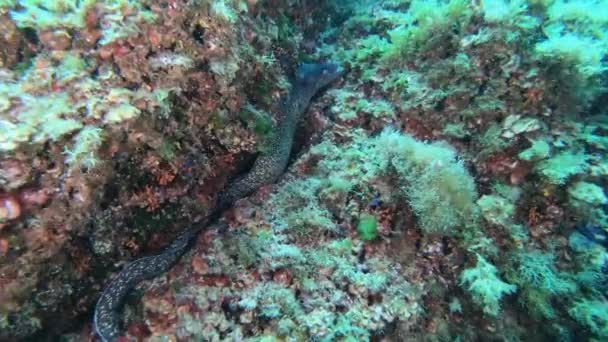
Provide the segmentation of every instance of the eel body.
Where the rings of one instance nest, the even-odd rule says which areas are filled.
[[[200,230],[219,217],[222,211],[230,207],[237,200],[251,194],[262,185],[273,183],[283,172],[288,162],[296,127],[302,114],[315,94],[336,79],[342,74],[342,68],[332,63],[304,64],[298,68],[290,93],[279,103],[279,123],[275,129],[267,152],[258,156],[251,169],[248,173],[232,182],[219,196],[219,202],[216,208],[207,218],[204,222],[191,227],[181,234],[164,250],[159,254],[136,259],[128,264],[110,281],[99,298],[94,311],[93,326],[95,331],[102,341],[116,341],[121,334],[120,329],[121,323],[120,316],[124,300],[130,291],[142,281],[154,278],[168,271],[188,249]]]

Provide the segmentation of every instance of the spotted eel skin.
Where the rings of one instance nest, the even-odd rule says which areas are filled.
[[[187,250],[202,228],[220,216],[221,211],[230,207],[237,200],[251,194],[262,185],[273,183],[283,172],[288,162],[297,123],[314,95],[341,75],[343,71],[341,67],[332,63],[304,64],[297,69],[296,76],[292,83],[292,88],[287,97],[282,100],[279,105],[279,121],[270,142],[268,151],[257,158],[249,172],[231,183],[219,197],[219,202],[215,210],[206,218],[205,222],[190,228],[180,235],[164,250],[160,254],[144,257],[133,261],[126,265],[117,276],[112,279],[102,293],[95,307],[93,323],[95,331],[103,342],[116,341],[120,334],[120,313],[125,298],[132,289],[143,280],[151,279],[168,271]]]

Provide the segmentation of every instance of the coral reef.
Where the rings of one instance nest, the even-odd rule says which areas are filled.
[[[0,179],[2,206],[0,219],[2,250],[0,265],[2,277],[0,320],[0,338],[25,339],[66,331],[86,318],[108,276],[130,258],[159,249],[182,229],[179,223],[199,220],[209,208],[212,198],[232,173],[218,173],[219,168],[238,172],[263,136],[255,129],[255,120],[241,115],[248,103],[270,120],[267,106],[273,95],[285,91],[283,67],[267,61],[281,45],[286,54],[293,48],[288,31],[280,40],[273,20],[258,20],[235,2],[221,8],[200,2],[148,1],[24,1],[0,2],[1,21],[7,30],[3,30],[2,63],[0,86],[0,144],[2,169]],[[239,16],[228,22],[225,11]]]
[[[606,80],[608,73],[608,3],[603,0],[324,0],[119,0],[90,1],[0,0],[0,340],[92,339],[91,310],[105,283],[129,261],[162,250],[186,227],[202,222],[229,181],[248,171],[257,153],[270,148],[283,113],[277,103],[288,91],[298,64],[336,60],[348,71],[340,82],[312,102],[298,126],[287,171],[272,185],[265,185],[224,213],[218,223],[207,228],[180,262],[166,274],[143,284],[127,299],[122,340],[368,341],[487,340],[607,340],[608,224],[607,208],[608,132]]]

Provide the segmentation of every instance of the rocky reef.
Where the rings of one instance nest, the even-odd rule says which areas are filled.
[[[192,247],[169,272],[142,284],[126,300],[122,341],[266,341],[605,340],[608,336],[608,225],[607,210],[608,140],[608,2],[601,0],[362,0],[246,0],[0,0],[0,340],[96,340],[91,324],[93,307],[105,285],[129,261],[162,251],[185,228],[206,220],[226,184],[249,170],[257,155],[268,147],[281,116],[279,100],[287,94],[299,63],[337,61],[348,72],[312,101],[298,127],[288,168],[276,184],[264,186],[223,213],[221,219],[203,230]]]

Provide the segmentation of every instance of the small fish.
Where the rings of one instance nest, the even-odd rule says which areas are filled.
[[[382,205],[383,203],[381,199],[379,194],[375,194],[371,200],[370,199],[369,207],[372,209],[376,209]]]

